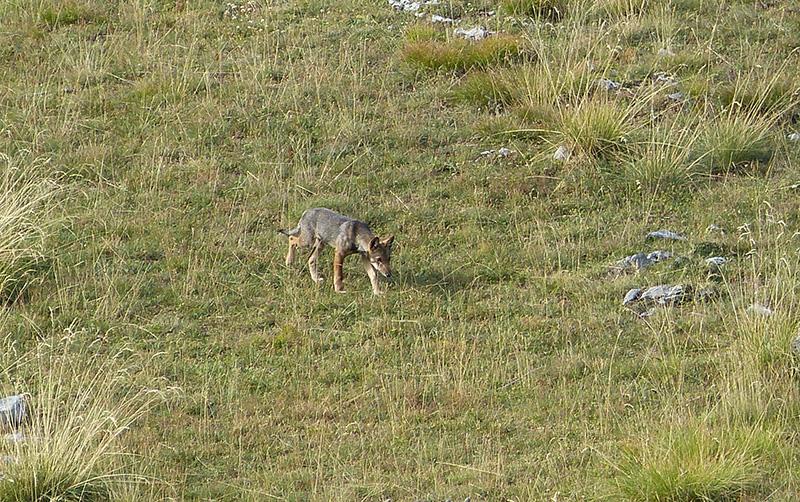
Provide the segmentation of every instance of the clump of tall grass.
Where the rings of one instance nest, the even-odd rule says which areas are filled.
[[[623,173],[626,180],[633,183],[636,189],[649,194],[664,193],[675,193],[675,191],[684,189],[690,184],[698,159],[691,160],[689,153],[696,137],[693,133],[691,124],[683,124],[676,121],[659,126],[655,126],[649,130],[649,136],[643,141],[632,146],[631,150],[624,163]]]
[[[740,76],[732,83],[720,86],[717,91],[717,96],[723,106],[730,108],[737,108],[751,113],[770,114],[791,109],[796,103],[796,94],[798,87],[786,78],[781,70],[777,70],[771,75],[751,73],[746,75]]]
[[[471,42],[459,39],[447,41],[420,39],[407,42],[402,52],[403,59],[412,67],[422,70],[464,71],[473,68],[484,68],[509,62],[519,57],[523,51],[520,39],[509,35],[496,35],[477,42]]]
[[[630,108],[614,101],[602,99],[585,99],[573,107],[565,107],[561,108],[559,131],[565,142],[575,149],[591,156],[603,156],[621,150],[627,143],[630,135],[635,129]]]
[[[464,79],[453,91],[453,97],[456,101],[477,104],[484,107],[501,106],[505,106],[510,104],[516,100],[517,91],[509,81],[496,73],[484,72],[479,72],[468,74]]]
[[[9,394],[25,393],[29,394],[30,422],[21,429],[24,440],[1,442],[0,452],[7,460],[3,467],[3,476],[0,480],[0,501],[103,501],[114,499],[118,486],[146,482],[143,478],[134,474],[126,464],[126,451],[123,439],[126,432],[164,398],[164,393],[138,381],[137,374],[143,363],[126,351],[107,353],[100,339],[93,340],[84,332],[68,331],[62,339],[40,345],[31,352],[19,355],[14,345],[6,341],[2,350],[3,374],[2,390]]]
[[[50,208],[54,196],[58,191],[57,184],[41,175],[42,160],[29,165],[20,165],[1,153],[0,160],[4,165],[0,174],[0,296],[5,300],[12,300],[22,292],[30,279],[33,271],[44,258],[45,238],[54,221]]]
[[[757,487],[760,480],[767,472],[765,465],[770,453],[776,449],[777,437],[769,431],[756,428],[715,428],[710,424],[699,422],[675,427],[658,436],[655,441],[645,440],[641,446],[626,453],[625,460],[617,466],[616,488],[621,496],[632,501],[697,500],[723,500],[734,499]]]
[[[772,136],[778,118],[775,114],[761,115],[752,111],[735,111],[731,110],[707,122],[701,133],[695,157],[705,166],[706,173],[714,175],[727,174],[749,164],[754,164],[766,162],[772,158],[774,151],[770,140]]]

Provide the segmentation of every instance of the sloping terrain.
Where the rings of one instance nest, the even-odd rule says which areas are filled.
[[[800,13],[791,2],[699,0],[515,0],[464,2],[185,1],[13,0],[0,6],[0,150],[8,172],[2,212],[26,240],[0,239],[5,307],[2,329],[15,353],[34,353],[65,338],[82,348],[65,359],[71,369],[126,349],[141,360],[111,382],[123,397],[147,387],[166,392],[164,399],[141,406],[129,431],[118,435],[117,455],[106,455],[88,471],[121,474],[95,499],[257,500],[587,500],[792,500],[798,495],[797,386],[791,343],[797,331],[798,247],[798,57]],[[392,284],[376,298],[356,257],[345,262],[347,294],[333,293],[330,250],[322,256],[323,286],[315,287],[303,266],[285,267],[286,240],[275,230],[293,226],[304,209],[322,205],[367,221],[379,235],[395,234]],[[8,392],[29,390],[53,373],[48,365],[5,363]],[[682,286],[673,297],[622,303],[627,292],[659,285]],[[55,415],[66,413],[80,385],[65,385],[46,395]],[[454,30],[477,27],[493,32],[481,40],[468,39]],[[657,229],[676,232],[682,239],[646,238]]]

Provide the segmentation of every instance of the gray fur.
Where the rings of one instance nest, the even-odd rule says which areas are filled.
[[[316,242],[322,242],[338,249],[363,252],[368,249],[359,249],[358,237],[373,239],[374,234],[366,223],[343,215],[326,208],[312,208],[304,212],[296,228],[281,232],[289,236],[299,236],[301,246],[312,246]]]
[[[312,251],[308,259],[309,272],[313,281],[319,284],[324,281],[318,271],[318,258],[321,250],[327,244],[335,249],[334,264],[334,289],[338,292],[343,292],[343,261],[346,256],[353,254],[359,254],[375,294],[381,294],[378,282],[378,273],[391,279],[390,259],[392,246],[394,240],[393,236],[381,241],[363,221],[348,217],[325,208],[315,208],[304,211],[296,228],[278,231],[289,237],[289,248],[285,262],[288,267],[294,262],[296,247],[311,247]]]

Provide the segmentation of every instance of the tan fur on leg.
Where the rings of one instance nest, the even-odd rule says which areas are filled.
[[[294,262],[295,254],[299,241],[298,237],[289,237],[289,248],[287,253],[285,262],[286,266],[290,266]]]
[[[343,272],[342,268],[345,255],[337,250],[334,257],[334,287],[335,291],[340,293],[344,292],[343,287]]]

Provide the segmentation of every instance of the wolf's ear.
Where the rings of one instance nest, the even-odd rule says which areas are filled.
[[[377,249],[380,243],[379,238],[376,236],[370,241],[369,248],[370,251]]]
[[[383,246],[388,249],[391,249],[392,246],[394,241],[394,235],[392,235],[390,236],[382,242]]]

